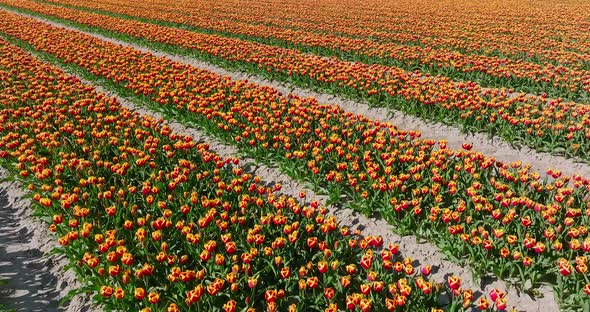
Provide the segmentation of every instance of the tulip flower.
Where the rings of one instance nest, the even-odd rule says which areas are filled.
[[[477,306],[480,310],[487,310],[489,308],[490,304],[488,300],[484,297],[483,296],[478,299]]]
[[[461,280],[459,277],[455,276],[449,276],[447,282],[449,287],[454,290],[459,289],[459,288],[461,285]]]

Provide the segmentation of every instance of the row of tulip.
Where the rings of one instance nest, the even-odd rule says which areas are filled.
[[[29,189],[37,212],[50,223],[49,228],[85,284],[82,290],[92,292],[105,309],[121,311],[309,311],[413,311],[446,308],[450,311],[459,311],[476,305],[484,309],[505,310],[506,300],[501,290],[494,290],[490,296],[494,303],[483,297],[475,304],[472,290],[461,288],[460,279],[451,275],[444,285],[429,281],[431,266],[414,267],[412,258],[402,258],[396,245],[383,246],[382,237],[364,236],[338,225],[338,221],[316,202],[305,203],[300,199],[280,195],[280,185],[270,188],[238,166],[238,159],[224,159],[209,150],[207,144],[198,144],[190,138],[174,133],[160,122],[125,109],[118,102],[52,66],[37,60],[19,48],[0,40],[0,121],[0,164],[10,170]],[[439,304],[441,294],[447,294],[448,300]]]
[[[521,92],[540,94],[544,92],[553,97],[560,97],[571,100],[590,100],[590,71],[586,70],[568,68],[561,65],[532,63],[526,61],[474,54],[464,54],[449,48],[434,49],[430,46],[407,45],[396,43],[375,41],[368,38],[358,38],[340,37],[333,34],[312,33],[302,29],[296,30],[263,24],[251,24],[230,20],[221,21],[211,26],[210,16],[197,18],[191,14],[163,11],[158,7],[150,7],[148,2],[144,7],[135,7],[131,1],[106,4],[93,1],[62,0],[57,2],[61,5],[99,13],[112,14],[123,18],[146,19],[150,22],[167,26],[184,28],[192,26],[191,30],[202,31],[213,31],[218,35],[234,37],[270,45],[277,45],[323,56],[336,56],[347,60],[398,67],[410,71],[417,70],[434,75],[441,75],[458,81],[473,81],[485,87],[509,87]],[[82,6],[71,6],[71,2]]]
[[[556,287],[564,304],[578,307],[590,301],[584,291],[590,291],[584,266],[574,274],[561,270],[565,262],[584,264],[590,245],[586,226],[589,216],[590,180],[580,176],[562,177],[559,171],[549,170],[555,181],[540,181],[540,174],[519,163],[503,164],[474,151],[468,143],[463,150],[455,151],[445,149],[445,143],[420,138],[420,132],[401,130],[392,125],[345,112],[334,106],[318,104],[315,100],[282,95],[272,88],[262,87],[243,81],[236,81],[150,54],[112,44],[90,36],[59,28],[14,14],[1,13],[0,32],[22,39],[33,48],[61,61],[86,70],[88,74],[106,81],[122,92],[132,95],[173,117],[206,129],[220,138],[239,147],[257,159],[275,161],[293,177],[305,179],[317,187],[326,190],[335,201],[346,198],[345,204],[367,213],[379,213],[403,233],[415,233],[435,240],[444,249],[456,255],[468,255],[467,259],[478,271],[494,273],[499,276],[518,276],[522,284],[548,281]]]
[[[315,34],[333,34],[343,39],[352,38],[436,48],[449,48],[459,52],[523,59],[540,63],[547,62],[587,69],[590,62],[590,36],[584,27],[587,23],[589,8],[587,4],[578,2],[560,3],[560,14],[545,14],[554,9],[554,2],[534,3],[523,3],[519,1],[462,2],[452,1],[428,2],[428,6],[411,1],[372,1],[360,3],[353,1],[330,2],[323,1],[306,4],[289,1],[274,1],[258,3],[252,1],[235,3],[212,4],[206,1],[190,1],[171,8],[165,1],[151,0],[139,3],[115,1],[59,0],[49,0],[44,2],[96,8],[109,11],[114,8],[133,16],[138,11],[157,10],[164,16],[174,15],[189,23],[195,21],[205,28],[229,30],[235,22],[247,25],[263,25]],[[498,19],[497,16],[511,16],[515,18]],[[267,10],[270,5],[274,10]]]
[[[280,79],[315,88],[322,88],[327,91],[366,99],[376,104],[394,107],[414,115],[460,125],[467,131],[482,131],[502,137],[509,142],[524,144],[541,151],[574,157],[586,161],[590,161],[590,106],[571,102],[547,99],[545,95],[539,97],[522,94],[515,95],[504,89],[484,89],[474,83],[455,82],[443,77],[434,77],[378,65],[369,65],[305,54],[295,50],[269,46],[212,35],[201,34],[145,23],[74,10],[43,5],[26,0],[1,0],[2,3],[74,22],[105,31],[110,35],[129,40],[134,38],[144,43],[149,42],[159,49],[190,54],[225,66],[236,67],[265,75],[271,79]]]

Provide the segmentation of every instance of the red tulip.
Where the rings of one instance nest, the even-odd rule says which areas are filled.
[[[109,297],[113,294],[113,288],[109,286],[101,286],[100,290],[100,294],[104,297],[108,298]]]
[[[134,293],[134,297],[138,300],[142,300],[146,295],[146,293],[144,289],[142,288],[135,288]]]
[[[487,310],[489,308],[490,304],[488,300],[484,297],[480,297],[477,303],[477,305],[480,310]]]
[[[421,273],[425,276],[429,276],[431,274],[432,270],[432,269],[431,265],[426,265],[421,268]]]
[[[277,294],[276,290],[267,290],[265,293],[265,300],[268,302],[275,302],[277,298]]]
[[[347,288],[350,285],[351,281],[351,277],[349,276],[342,276],[340,279],[340,284],[341,284],[343,288]]]
[[[333,288],[329,287],[324,290],[324,296],[329,300],[331,300],[335,295],[335,290]]]
[[[371,310],[372,306],[372,301],[368,299],[364,298],[362,300],[361,298],[360,305],[361,311],[366,312]]]
[[[348,310],[354,310],[356,307],[356,305],[354,297],[349,295],[349,296],[346,297],[346,306]]]
[[[319,283],[319,281],[318,277],[311,277],[307,279],[307,285],[310,289],[314,289],[318,287]]]
[[[237,304],[235,300],[230,300],[224,304],[223,307],[224,312],[235,312],[237,309]]]
[[[495,302],[498,298],[503,298],[505,297],[505,293],[501,292],[499,289],[495,288],[490,291],[490,296],[491,300]]]
[[[448,280],[448,286],[453,290],[459,289],[461,285],[461,280],[459,277],[455,276],[449,276],[447,282]]]
[[[387,310],[390,311],[394,311],[396,307],[396,301],[394,299],[386,298],[385,297],[385,302]]]
[[[395,304],[400,307],[405,305],[407,301],[407,297],[406,297],[402,295],[397,294],[396,296],[395,294]]]
[[[507,307],[507,303],[505,298],[498,298],[495,302],[496,308],[500,311],[502,311],[506,309]]]

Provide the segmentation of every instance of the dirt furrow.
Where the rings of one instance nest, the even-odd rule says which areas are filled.
[[[92,306],[90,296],[84,294],[76,295],[62,307],[59,301],[66,296],[68,292],[80,286],[73,271],[64,271],[68,261],[64,256],[49,253],[52,249],[58,245],[55,238],[49,236],[48,226],[32,216],[31,200],[25,198],[23,188],[18,182],[0,182],[0,278],[3,282],[0,288],[0,301],[5,309],[18,311],[45,312],[59,311],[74,312],[101,311],[98,307]],[[5,169],[0,168],[0,180],[4,180],[9,175]]]

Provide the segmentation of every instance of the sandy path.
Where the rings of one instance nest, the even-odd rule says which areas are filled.
[[[27,220],[26,204],[19,200],[18,193],[13,190],[13,185],[3,182],[0,186],[0,243],[0,278],[6,282],[1,288],[1,293],[7,308],[13,308],[18,310],[37,311],[58,311],[58,303],[59,297],[58,278],[45,268],[52,266],[52,259],[45,258],[35,242],[35,231],[23,224]]]
[[[0,182],[0,280],[7,282],[0,287],[0,301],[4,304],[6,309],[14,309],[18,311],[45,311],[49,312],[56,311],[78,312],[95,311],[100,310],[90,304],[90,297],[82,295],[77,295],[64,307],[60,307],[59,301],[72,289],[80,286],[76,279],[75,274],[71,271],[64,272],[64,268],[68,262],[64,255],[48,255],[49,251],[57,245],[56,241],[48,235],[47,225],[33,218],[31,214],[30,200],[22,198],[25,193],[17,182]],[[4,179],[8,173],[0,167],[0,179]]]
[[[384,118],[388,110],[369,108],[367,104],[346,100],[328,95],[311,92],[284,84],[261,79],[241,73],[230,72],[215,66],[192,59],[151,50],[132,44],[87,32],[82,32],[116,44],[133,47],[139,50],[205,69],[235,79],[246,79],[261,85],[272,86],[284,93],[291,92],[300,96],[314,96],[321,102],[336,104],[347,110],[375,119],[386,120],[407,129],[417,129],[423,132],[423,137],[448,140],[450,148],[459,148],[463,142],[474,142],[474,148],[505,162],[516,160],[530,161],[535,169],[544,170],[549,166],[559,169],[565,174],[582,174],[590,176],[590,170],[587,165],[577,164],[559,157],[535,153],[524,149],[520,151],[510,148],[507,144],[490,140],[484,135],[462,135],[458,129],[442,125],[427,123],[418,119],[395,112],[394,118]],[[442,283],[448,274],[452,273],[462,278],[464,287],[472,288],[477,296],[483,293],[488,294],[490,290],[496,287],[505,290],[505,283],[498,281],[490,281],[480,284],[474,283],[469,269],[446,260],[436,247],[429,243],[417,242],[414,236],[401,237],[392,232],[392,227],[382,220],[368,218],[348,209],[331,207],[332,213],[336,215],[341,224],[354,228],[362,228],[365,235],[382,235],[386,243],[398,243],[403,255],[415,259],[415,264],[433,264],[433,279]],[[279,182],[283,184],[283,193],[294,196],[301,190],[305,190],[309,199],[316,199],[324,203],[326,198],[318,196],[280,172],[277,168],[256,164],[251,160],[242,158],[240,165],[253,174],[261,176],[268,185]],[[518,311],[559,311],[551,289],[544,287],[539,290],[544,296],[535,300],[524,294],[519,294],[514,288],[508,291],[507,299],[510,307],[516,306]],[[187,127],[172,121],[165,121],[175,131],[192,137],[197,141],[210,143],[212,150],[224,157],[235,157],[237,150],[210,137],[193,127]],[[118,96],[102,87],[94,85],[99,91],[117,97],[122,104],[142,114],[149,115],[157,119],[164,119],[161,114],[136,106],[133,102]],[[70,29],[77,29],[43,19],[37,18],[48,23]]]

